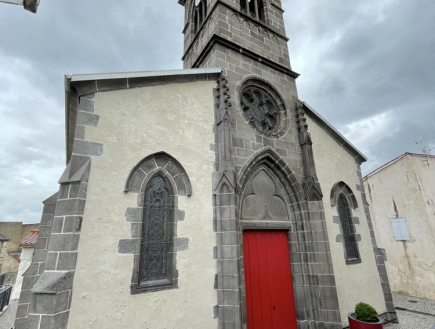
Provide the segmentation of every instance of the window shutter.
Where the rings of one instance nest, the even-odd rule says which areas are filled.
[[[395,218],[390,220],[392,224],[395,237],[395,239],[399,241],[402,240],[410,240],[410,238],[406,223],[405,218]]]

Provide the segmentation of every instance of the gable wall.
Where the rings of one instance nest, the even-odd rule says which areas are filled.
[[[387,255],[386,267],[390,278],[392,292],[424,298],[435,299],[435,292],[433,288],[435,284],[435,259],[433,251],[435,247],[435,177],[434,173],[435,159],[429,159],[431,166],[425,166],[424,157],[408,155],[400,160],[365,180],[364,184],[367,192],[370,205],[370,212],[374,222],[375,232],[379,247],[385,248]],[[410,237],[410,241],[396,241],[390,219],[397,217],[405,218]]]
[[[353,312],[356,304],[360,302],[371,304],[380,314],[386,312],[386,308],[379,275],[377,268],[371,240],[369,227],[364,210],[362,197],[360,192],[361,187],[359,178],[357,174],[358,166],[352,156],[311,119],[307,116],[308,130],[311,135],[313,143],[313,149],[318,178],[323,191],[323,201],[336,283],[341,315],[343,324],[347,324],[347,313]],[[361,235],[361,240],[358,245],[362,263],[350,265],[346,265],[343,246],[343,242],[336,242],[337,236],[341,234],[339,224],[334,223],[333,217],[337,215],[336,207],[331,207],[330,196],[332,187],[339,181],[345,182],[352,190],[357,199],[358,208],[352,210],[352,216],[358,217],[360,224],[356,226],[356,233]]]
[[[213,125],[214,121],[212,89],[216,87],[215,81],[165,85],[96,93],[94,100],[94,114],[99,116],[98,127],[86,127],[86,141],[103,144],[103,154],[92,158],[86,202],[83,219],[69,323],[68,328],[123,328],[217,328],[217,322],[214,318],[213,307],[216,303],[217,295],[214,288],[216,268],[213,252],[216,240],[213,228],[212,185],[211,180],[215,157],[209,146],[214,143]],[[184,220],[177,223],[177,236],[188,240],[188,245],[182,246],[177,254],[178,289],[131,295],[130,290],[133,268],[133,254],[128,254],[119,241],[131,238],[134,226],[129,221],[127,209],[138,207],[138,194],[132,192],[124,193],[124,187],[127,177],[134,166],[147,156],[160,151],[167,152],[179,161],[186,171],[192,184],[193,195],[189,197],[183,196],[178,197],[178,209],[184,211]]]

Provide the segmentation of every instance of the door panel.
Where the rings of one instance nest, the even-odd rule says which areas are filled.
[[[244,260],[246,295],[246,302],[248,329],[272,329],[297,328],[296,319],[290,261],[287,233],[284,231],[256,231],[244,231],[243,236]]]

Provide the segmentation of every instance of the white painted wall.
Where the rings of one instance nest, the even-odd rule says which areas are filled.
[[[212,89],[217,85],[215,81],[166,85],[97,93],[95,99],[95,114],[101,115],[98,127],[86,127],[86,140],[104,143],[104,154],[100,157],[93,157],[92,162],[75,277],[69,328],[133,328],[147,329],[171,328],[190,329],[217,328],[217,321],[213,314],[213,306],[217,304],[217,295],[214,285],[216,263],[213,257],[213,248],[216,244],[216,237],[213,231],[212,176],[215,155],[210,149],[210,144],[215,143],[212,128],[214,122]],[[189,237],[189,250],[177,253],[177,267],[179,274],[179,289],[135,295],[129,294],[133,267],[133,256],[118,254],[118,240],[130,238],[130,223],[126,221],[124,214],[127,208],[137,206],[137,193],[123,193],[124,185],[130,171],[142,158],[159,151],[165,151],[178,160],[184,167],[191,180],[193,192],[191,197],[179,197],[179,209],[185,210],[185,220],[178,223],[178,237]]]
[[[402,159],[379,172],[365,179],[364,183],[370,205],[370,211],[374,224],[376,239],[380,248],[386,248],[387,258],[386,266],[392,291],[402,294],[424,298],[435,299],[435,168],[435,158],[428,158],[429,166],[425,166],[427,158],[408,154]],[[390,218],[405,217],[410,237],[410,241],[396,241],[394,235]]]
[[[11,300],[18,300],[20,296],[23,279],[23,275],[28,268],[29,268],[32,263],[34,251],[34,250],[33,246],[29,248],[22,248],[22,249],[20,257],[20,263],[17,275],[16,282],[15,282],[11,296]]]
[[[353,312],[356,304],[362,302],[370,304],[381,314],[386,312],[386,308],[380,280],[375,260],[367,221],[365,216],[361,194],[356,189],[356,185],[360,183],[357,173],[357,166],[353,157],[343,148],[330,137],[327,133],[308,117],[307,121],[313,144],[313,149],[318,178],[324,195],[323,200],[328,233],[330,243],[333,266],[336,282],[339,303],[343,325],[348,325],[347,313]],[[343,246],[343,242],[336,242],[336,236],[340,234],[340,229],[338,224],[333,223],[333,216],[337,216],[336,206],[332,207],[330,203],[331,188],[339,181],[345,182],[352,190],[356,196],[359,207],[352,210],[353,216],[360,218],[360,225],[356,225],[357,234],[361,235],[362,240],[358,245],[362,263],[351,265],[346,265]]]

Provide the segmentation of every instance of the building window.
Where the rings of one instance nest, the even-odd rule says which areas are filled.
[[[395,239],[395,240],[400,241],[406,241],[410,240],[410,238],[405,218],[392,218],[391,221],[394,233]]]
[[[250,15],[252,17],[256,19],[261,21],[265,21],[265,13],[263,0],[240,0],[241,11],[246,13]]]
[[[195,34],[197,33],[204,22],[206,18],[207,14],[207,1],[205,0],[195,0],[193,8],[193,33]]]
[[[344,194],[339,194],[337,202],[337,209],[342,230],[343,240],[345,251],[345,255],[346,263],[355,263],[360,262],[360,258],[358,248],[356,236],[356,232],[355,227],[352,221],[352,215],[350,207],[348,202]]]
[[[163,176],[157,174],[149,183],[145,191],[144,202],[144,212],[142,228],[140,257],[139,278],[139,287],[168,285],[172,284],[173,235],[172,202],[173,195],[171,186]]]

